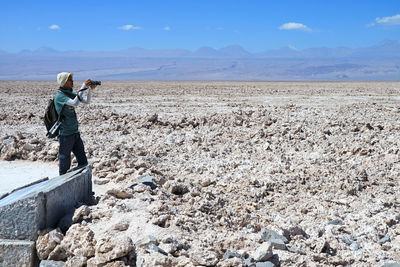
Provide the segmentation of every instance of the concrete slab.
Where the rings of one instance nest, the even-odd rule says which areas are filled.
[[[10,240],[0,239],[0,267],[21,266],[29,267],[38,265],[38,259],[36,255],[35,242],[31,241],[17,240]]]
[[[0,200],[0,238],[7,239],[15,239],[36,240],[37,236],[37,231],[50,227],[55,228],[60,218],[75,208],[79,202],[86,203],[90,201],[92,196],[92,184],[91,180],[92,174],[91,169],[88,165],[87,167],[54,178],[22,189],[12,193]]]

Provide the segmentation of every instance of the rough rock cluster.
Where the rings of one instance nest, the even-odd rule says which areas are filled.
[[[379,82],[325,83],[177,82],[105,82],[93,93],[92,104],[77,107],[81,133],[94,176],[94,182],[98,195],[98,204],[76,210],[71,227],[64,233],[58,229],[44,229],[37,242],[37,250],[41,260],[63,261],[68,266],[327,266],[381,266],[400,261],[400,115],[398,90],[400,83]],[[6,160],[57,161],[58,147],[56,140],[47,139],[41,118],[48,100],[56,90],[54,82],[0,82],[0,158]]]

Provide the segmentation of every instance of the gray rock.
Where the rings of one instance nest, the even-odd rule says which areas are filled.
[[[286,250],[287,248],[283,240],[281,239],[271,239],[267,242],[270,242],[273,246],[273,248],[282,250]]]
[[[132,190],[138,183],[139,185],[140,183],[148,186],[152,188],[150,189],[154,189],[158,187],[157,186],[153,179],[153,176],[152,176],[148,174],[145,174],[138,176],[136,180],[137,180],[137,184],[131,186]]]
[[[351,245],[355,242],[358,244],[356,241],[357,241],[357,240],[356,236],[352,235],[346,235],[348,236],[343,236],[342,239],[342,241],[346,244],[350,246]],[[354,244],[353,246],[355,246]]]
[[[253,258],[252,257],[248,257],[250,258],[245,259],[243,263],[244,263],[246,267],[252,267],[256,266]]]
[[[343,224],[342,220],[336,219],[337,220],[332,220],[327,223],[329,225],[343,225]]]
[[[261,230],[262,239],[267,242],[270,242],[270,240],[282,240],[285,244],[288,243],[288,239],[284,236],[279,234],[276,232],[275,231],[263,228]]]
[[[292,252],[293,253],[299,253],[297,254],[305,255],[305,254],[300,248],[293,246],[291,247],[287,247],[288,251]]]
[[[277,267],[281,266],[280,261],[279,255],[278,254],[274,254],[268,261],[275,265],[275,266],[279,266]]]
[[[44,260],[42,262],[41,260],[39,267],[63,267],[65,266],[65,262],[60,261]]]
[[[139,247],[145,247],[149,245],[150,244],[159,245],[159,243],[156,237],[149,235],[148,235],[144,237],[138,240],[137,239],[136,246]]]
[[[225,252],[223,256],[223,260],[229,259],[232,258],[236,258],[234,257],[242,259],[244,258],[238,253],[236,252],[232,252],[229,251]]]
[[[276,265],[271,262],[268,261],[264,262],[258,262],[256,263],[256,267],[276,267],[274,266]]]
[[[265,242],[258,247],[253,256],[255,261],[260,262],[266,261],[267,260],[273,256],[272,248],[272,244],[268,242]]]
[[[283,232],[283,236],[287,238],[286,239],[290,241],[292,236],[300,235],[307,239],[309,236],[305,231],[300,228],[301,227],[296,226],[289,229],[284,229]]]
[[[123,265],[118,265],[121,266],[132,266],[141,267],[160,266],[173,266],[171,261],[172,260],[167,257],[161,254],[156,254],[152,253],[154,254],[142,254],[137,256],[135,264]],[[115,266],[117,265],[112,265]]]
[[[400,267],[400,263],[395,262],[393,263],[387,263],[382,266],[383,267]]]
[[[354,241],[350,246],[350,249],[354,251],[358,250],[359,248],[360,250],[360,244],[358,242]]]
[[[348,237],[350,236],[343,236],[342,239],[342,241],[348,245],[351,245],[353,241]]]
[[[146,246],[145,250],[150,253],[154,252],[159,253],[160,253],[167,256],[168,254],[168,253],[164,251],[164,250],[154,244],[148,244],[150,245]]]
[[[382,238],[377,242],[381,245],[387,242],[391,242],[391,240],[389,236],[386,236]]]

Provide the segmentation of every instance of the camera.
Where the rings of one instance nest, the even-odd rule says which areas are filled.
[[[91,85],[101,85],[101,81],[99,81],[91,80]]]

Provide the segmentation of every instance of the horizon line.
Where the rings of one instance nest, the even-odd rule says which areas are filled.
[[[216,51],[222,50],[231,47],[238,47],[242,49],[246,52],[252,54],[262,53],[267,51],[276,50],[287,48],[294,51],[303,51],[309,49],[321,48],[334,49],[340,48],[357,49],[374,46],[373,45],[353,48],[346,46],[338,46],[334,47],[324,46],[317,46],[299,49],[294,46],[289,44],[287,45],[275,48],[271,48],[263,50],[256,52],[250,52],[245,48],[241,45],[237,44],[230,44],[220,48],[216,48],[211,46],[203,45],[194,50],[186,48],[178,48],[180,47],[172,48],[147,48],[136,46],[113,50],[114,49],[108,50],[86,50],[82,49],[76,50],[61,50],[48,46],[41,46],[35,49],[26,48],[18,51],[19,52],[11,52],[4,49],[0,48],[0,50],[9,54],[16,54],[25,52],[29,53],[30,52],[34,53],[35,52],[40,52],[41,49],[53,50],[53,52],[58,52],[62,53],[69,52],[118,52],[131,49],[140,49],[152,51],[163,50],[185,50],[189,52],[195,52],[199,50],[204,48],[208,48],[212,49]],[[375,45],[386,42],[395,42],[400,40],[394,39],[384,39],[374,44]]]

